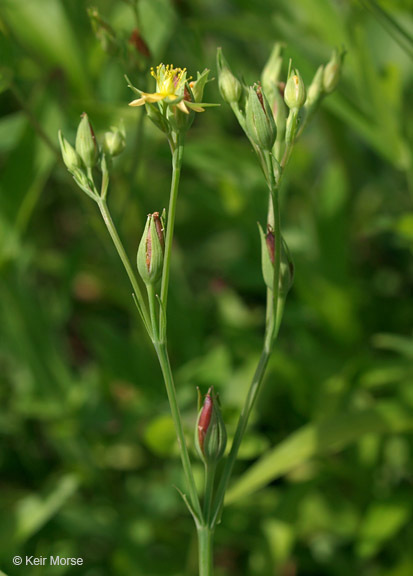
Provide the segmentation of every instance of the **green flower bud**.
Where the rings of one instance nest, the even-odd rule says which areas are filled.
[[[226,428],[221,413],[217,397],[212,386],[208,391],[201,409],[198,416],[195,432],[195,446],[198,453],[203,462],[207,465],[213,465],[218,463],[224,455],[227,439]]]
[[[124,126],[119,127],[111,127],[111,131],[106,132],[104,136],[103,145],[104,150],[109,156],[113,157],[118,155],[122,153],[126,146],[126,138]]]
[[[283,45],[277,42],[274,46],[270,56],[262,72],[261,79],[262,85],[265,93],[271,101],[276,91],[278,91],[278,86],[280,81],[280,77],[282,66],[282,55]]]
[[[271,108],[262,90],[260,85],[255,85],[249,88],[248,97],[246,108],[246,131],[248,136],[257,146],[263,150],[271,151],[276,139],[277,134],[277,130]]]
[[[81,168],[83,165],[82,161],[80,157],[75,150],[71,145],[64,137],[61,131],[59,129],[58,136],[63,160],[70,173],[77,169]]]
[[[273,229],[268,225],[266,235],[259,224],[259,229],[261,241],[262,271],[265,284],[271,290],[273,289],[274,277],[275,243],[275,238]],[[280,265],[279,288],[279,294],[285,298],[293,283],[294,273],[294,266],[289,249],[283,237],[281,237],[281,256]]]
[[[290,109],[298,109],[302,107],[305,103],[306,99],[306,89],[304,83],[298,70],[295,70],[290,76],[287,81],[284,93],[284,98],[285,102]]]
[[[221,48],[217,48],[217,53],[218,86],[222,97],[226,102],[230,104],[239,102],[243,91],[241,83],[232,73],[225,58],[224,57]]]
[[[96,164],[98,157],[98,149],[94,132],[86,113],[83,113],[78,128],[76,138],[76,151],[81,158],[84,164],[88,168],[93,168]]]
[[[207,83],[211,81],[208,77],[210,72],[209,68],[204,70],[201,74],[198,70],[197,74],[197,78],[195,81],[191,81],[189,84],[193,97],[195,103],[202,103],[203,99],[204,90]]]
[[[149,214],[147,220],[145,228],[139,247],[137,255],[137,263],[138,271],[145,284],[154,285],[158,283],[162,276],[165,243],[164,238],[164,223],[158,212]]]
[[[317,105],[319,101],[323,94],[323,87],[324,67],[320,66],[317,71],[308,89],[307,93],[307,97],[305,105],[306,109]]]
[[[339,52],[336,48],[333,52],[330,60],[324,69],[323,80],[323,89],[326,94],[330,94],[334,91],[338,84],[341,74],[342,65],[345,53],[344,51]]]

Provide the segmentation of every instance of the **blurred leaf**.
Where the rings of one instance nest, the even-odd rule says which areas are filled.
[[[44,526],[59,510],[73,494],[77,491],[79,484],[79,480],[75,475],[67,474],[59,479],[55,484],[55,486],[49,490],[48,494],[42,497],[35,495],[27,496],[19,502],[16,511],[16,538],[21,544]]]
[[[413,415],[402,409],[398,404],[382,402],[372,409],[343,415],[338,415],[319,424],[310,424],[297,431],[270,452],[262,457],[232,486],[227,494],[226,502],[231,503],[257,491],[302,463],[312,458],[339,451],[365,434],[375,433],[380,434],[411,430],[413,429]]]
[[[0,119],[0,153],[6,153],[11,151],[16,145],[20,139],[23,131],[27,122],[22,111],[8,115]]]
[[[176,435],[173,421],[171,416],[165,415],[161,415],[150,422],[146,427],[144,435],[145,443],[152,452],[161,457],[169,457],[176,453],[175,447],[176,441]]]
[[[379,3],[374,0],[360,0],[363,5],[372,12],[372,13],[388,32],[410,56],[413,60],[413,37],[409,32],[407,28],[407,30],[399,24],[397,20],[391,16],[388,12],[381,7]]]
[[[407,338],[409,337],[400,336],[396,334],[388,334],[382,333],[380,334],[376,334],[373,338],[373,344],[378,348],[379,348],[395,352],[407,358],[413,358],[413,337]]]
[[[90,82],[85,67],[85,60],[80,51],[79,43],[74,32],[71,28],[70,23],[60,0],[32,0],[28,2],[24,0],[5,1],[2,8],[11,27],[22,43],[34,54],[38,54],[45,58],[49,65],[58,65],[64,68],[73,85],[81,94],[86,95],[90,88]]]
[[[142,455],[142,451],[139,446],[133,444],[117,443],[107,447],[102,447],[101,452],[98,456],[98,460],[103,466],[118,470],[134,470],[142,466],[144,460]]]
[[[412,245],[413,241],[413,212],[409,212],[411,213],[402,214],[395,224],[395,229],[398,234],[403,237],[408,241],[410,246]]]
[[[274,565],[277,566],[286,561],[289,557],[292,550],[295,537],[295,531],[293,526],[289,523],[274,519],[267,519],[263,524],[263,530],[268,542]]]
[[[159,58],[159,55],[163,53],[168,42],[175,33],[176,20],[173,3],[168,0],[140,0],[138,4],[138,9],[144,38],[147,40],[151,53],[155,58]]]
[[[410,519],[412,505],[409,497],[402,500],[398,499],[392,499],[386,502],[376,502],[372,504],[361,523],[357,546],[357,552],[362,558],[370,557],[377,553],[381,548],[385,541],[395,536],[399,531]]]
[[[256,434],[248,434],[243,440],[238,453],[238,458],[242,460],[250,460],[258,457],[269,448],[269,443],[265,436]]]

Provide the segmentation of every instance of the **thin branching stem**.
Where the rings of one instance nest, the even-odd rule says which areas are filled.
[[[154,345],[162,372],[169,402],[176,433],[180,450],[181,459],[186,480],[191,505],[197,517],[199,523],[201,524],[203,520],[203,515],[196,486],[192,470],[188,449],[186,443],[181,416],[178,404],[171,366],[170,363],[166,343],[161,341],[155,341]]]
[[[151,323],[149,314],[140,288],[135,274],[133,270],[126,252],[115,226],[105,199],[98,198],[100,199],[96,200],[106,226],[121,260],[131,284],[145,325],[148,331],[150,330]]]
[[[182,164],[184,147],[184,137],[178,133],[175,142],[170,141],[172,156],[172,176],[169,206],[167,216],[164,262],[163,269],[160,299],[164,310],[167,311],[167,303],[170,271],[172,247],[176,209]],[[160,336],[161,340],[166,340],[166,324],[164,314],[160,314]]]

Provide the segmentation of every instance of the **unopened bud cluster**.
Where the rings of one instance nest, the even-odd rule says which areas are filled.
[[[86,113],[83,113],[77,130],[74,148],[66,139],[59,130],[59,140],[63,162],[79,187],[96,201],[100,198],[105,198],[109,182],[109,164],[111,158],[120,154],[124,149],[126,144],[124,127],[112,127],[110,131],[106,132],[104,136],[102,146],[100,146],[96,138],[94,130]],[[101,183],[100,192],[98,193],[94,180],[93,171],[97,167],[101,173]]]
[[[273,149],[276,143],[278,151],[285,145],[293,143],[299,128],[300,121],[317,106],[323,97],[331,93],[336,87],[340,77],[344,53],[335,50],[330,60],[326,66],[321,66],[311,84],[307,87],[298,69],[290,69],[286,81],[282,81],[282,45],[278,43],[274,47],[269,59],[262,72],[261,83],[249,87],[242,82],[234,75],[220,48],[217,53],[218,82],[221,95],[224,100],[232,106],[242,127],[253,144],[261,151],[268,151]]]
[[[284,82],[282,74],[283,66],[283,45],[277,42],[261,74],[261,82],[248,87],[234,75],[220,48],[217,52],[218,83],[222,98],[231,106],[241,126],[251,142],[263,168],[271,194],[279,187],[281,177],[290,157],[295,141],[323,98],[335,90],[340,78],[344,55],[343,51],[334,50],[330,60],[325,66],[320,66],[308,88],[298,69],[293,67],[290,60],[287,77]],[[268,226],[266,233],[259,227],[261,241],[262,271],[265,283],[269,289],[284,299],[293,284],[294,268],[290,252],[280,230],[274,231],[272,227]],[[278,282],[277,290],[274,290],[274,281]],[[274,203],[274,195],[269,206]]]

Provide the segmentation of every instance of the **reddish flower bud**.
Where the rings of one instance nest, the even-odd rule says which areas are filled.
[[[208,391],[198,417],[195,433],[195,445],[199,455],[206,465],[215,464],[221,459],[225,451],[227,438],[225,426],[221,414],[217,397],[212,386]]]

